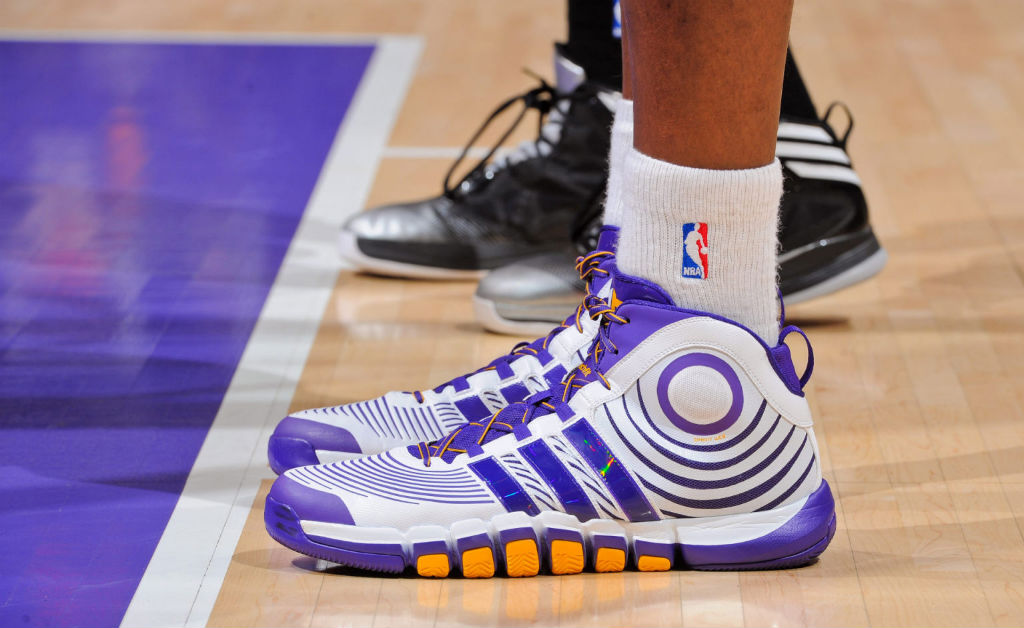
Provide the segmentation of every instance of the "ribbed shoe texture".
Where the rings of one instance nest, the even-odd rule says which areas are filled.
[[[624,207],[617,256],[621,271],[654,281],[668,292],[679,306],[708,312],[732,319],[750,328],[770,345],[774,345],[778,335],[778,317],[776,259],[779,206],[782,190],[782,172],[778,160],[764,167],[742,170],[714,170],[685,167],[658,160],[630,148],[624,162],[621,179]],[[707,224],[707,278],[684,276],[683,269],[687,259],[692,263],[693,257],[684,255],[684,226],[688,223]]]

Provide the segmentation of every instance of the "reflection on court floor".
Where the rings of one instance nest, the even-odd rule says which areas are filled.
[[[274,280],[341,119],[373,51],[372,47],[0,41],[0,387],[0,495],[0,625],[78,625],[118,625],[169,518]]]

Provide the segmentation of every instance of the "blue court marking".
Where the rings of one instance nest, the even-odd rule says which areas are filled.
[[[114,626],[119,623],[164,528],[226,390],[315,183],[322,164],[374,48],[366,46],[0,42],[0,626]]]

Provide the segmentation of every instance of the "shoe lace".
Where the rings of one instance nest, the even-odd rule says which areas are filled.
[[[610,391],[611,385],[600,369],[601,356],[606,352],[618,353],[618,349],[611,340],[608,333],[611,326],[629,324],[629,320],[616,313],[618,303],[614,305],[594,294],[587,294],[581,305],[592,318],[600,319],[600,329],[583,363],[566,375],[562,382],[534,395],[521,402],[512,404],[493,414],[488,420],[469,422],[455,429],[442,439],[431,442],[423,442],[409,447],[409,452],[423,461],[425,466],[429,467],[432,459],[437,458],[449,462],[458,455],[472,452],[488,442],[507,434],[528,430],[528,425],[536,416],[554,413],[567,420],[574,414],[568,403],[576,391],[590,383],[600,381]]]
[[[511,165],[536,157],[550,155],[561,136],[561,130],[573,96],[560,93],[543,79],[527,71],[539,81],[539,85],[523,93],[512,97],[501,103],[475,132],[446,173],[443,184],[445,196],[453,197],[460,191],[465,192],[473,188],[475,182],[481,177],[487,180],[493,179],[497,172]],[[450,183],[455,172],[465,159],[480,137],[499,116],[518,102],[522,105],[516,117],[486,154],[455,184]],[[537,137],[532,140],[525,140],[492,163],[491,160],[531,110],[538,111],[538,126]]]
[[[609,271],[600,267],[602,261],[615,253],[605,250],[595,250],[586,255],[577,257],[575,267],[581,279],[586,282],[586,293],[581,305],[560,324],[551,330],[547,335],[532,342],[520,342],[506,355],[500,356],[485,366],[473,372],[450,380],[434,388],[433,391],[438,393],[448,386],[455,386],[456,390],[463,390],[469,388],[468,378],[484,371],[497,370],[503,379],[512,375],[511,366],[512,362],[526,355],[541,356],[546,353],[550,342],[560,332],[570,326],[574,326],[578,331],[582,332],[582,320],[588,316],[592,318],[596,317],[587,305],[589,297],[597,298],[592,293],[593,279],[597,276],[607,276]],[[425,399],[422,391],[411,391],[418,403],[424,403]]]

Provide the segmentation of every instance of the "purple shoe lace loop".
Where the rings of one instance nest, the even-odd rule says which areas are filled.
[[[783,345],[786,337],[791,333],[798,333],[805,341],[807,347],[808,359],[804,373],[799,378],[801,389],[806,386],[813,372],[814,362],[813,350],[808,337],[804,331],[795,325],[788,325],[780,331],[777,345]]]

